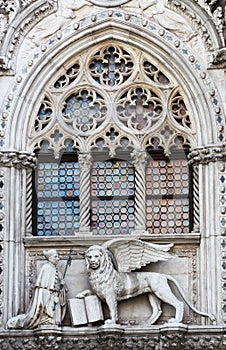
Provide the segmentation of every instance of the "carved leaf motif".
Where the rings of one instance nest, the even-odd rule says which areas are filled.
[[[109,250],[113,255],[115,261],[114,262],[119,272],[129,272],[133,270],[138,269],[152,262],[165,261],[174,257],[173,253],[168,253],[169,249],[174,245],[172,244],[160,245],[142,241],[137,239],[128,239],[120,238],[111,240],[103,244],[104,248]]]

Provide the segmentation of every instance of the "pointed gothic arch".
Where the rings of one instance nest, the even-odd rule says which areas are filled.
[[[129,16],[122,9],[116,14],[104,11],[96,17],[89,16],[86,24],[81,21],[69,27],[46,42],[39,48],[35,48],[22,67],[19,67],[18,72],[7,96],[4,112],[8,112],[13,117],[7,127],[4,149],[16,149],[18,153],[11,154],[12,164],[16,164],[17,159],[24,156],[23,151],[30,153],[35,149],[29,134],[30,121],[37,116],[36,104],[41,98],[42,93],[59,71],[60,75],[71,60],[80,55],[81,51],[89,53],[93,47],[101,46],[113,40],[123,46],[130,46],[152,57],[167,75],[167,71],[181,88],[182,96],[188,102],[190,115],[194,120],[196,131],[196,137],[190,137],[191,147],[199,147],[192,156],[192,163],[197,165],[197,157],[204,158],[203,163],[208,162],[205,151],[202,153],[203,146],[219,142],[222,131],[219,124],[220,112],[220,101],[213,83],[204,63],[200,63],[191,48],[170,33],[164,30],[150,20],[143,22],[141,16]],[[209,240],[208,222],[214,217],[215,210],[208,201],[211,196],[211,191],[204,195],[205,182],[200,180],[208,180],[212,173],[216,173],[216,169],[211,165],[209,172],[200,164],[199,169],[199,180],[196,171],[195,183],[196,201],[195,205],[196,217],[202,217],[201,230],[197,219],[197,228],[196,233],[200,229],[204,239],[201,243],[201,302],[204,309],[215,310],[220,314],[221,308],[219,282],[212,284],[213,270],[209,269],[215,265],[215,260],[219,260],[217,253],[219,247],[213,237]],[[9,235],[11,242],[16,237],[15,241],[23,239],[30,221],[31,214],[29,210],[31,201],[30,175],[25,163],[20,174],[18,169],[7,169],[7,175],[12,178],[16,174],[16,183],[12,185],[11,196],[12,208],[17,214],[20,208],[21,218],[16,219],[15,226],[9,212]],[[13,306],[9,306],[4,315],[10,315],[24,302],[24,298],[20,295]],[[14,195],[21,199],[17,203],[14,199],[12,190],[21,183],[21,188]],[[153,146],[152,140],[148,135],[141,146]],[[89,138],[89,147],[97,147],[98,140]],[[89,166],[89,159],[80,159],[84,170]],[[10,270],[9,278],[14,275],[15,280],[19,280],[19,272]],[[138,146],[137,139],[131,134],[129,143]],[[137,157],[137,168],[143,161],[143,153]],[[9,281],[11,296],[12,301],[15,285]],[[9,245],[8,251],[11,257],[17,249]],[[19,262],[19,255],[26,259],[22,250],[15,256]],[[211,257],[207,262],[206,256],[209,249]],[[102,138],[107,143],[108,137],[103,133]],[[197,245],[199,238],[191,236],[191,242],[194,238]],[[126,135],[125,127],[119,141]],[[221,152],[213,148],[214,156]],[[206,284],[210,288],[209,296],[206,292]],[[201,193],[202,197],[199,202],[197,193]],[[25,240],[29,247],[29,237],[25,237]],[[161,134],[164,130],[159,127],[157,131]],[[25,195],[27,187],[27,205],[25,201]],[[219,302],[214,303],[217,294]],[[31,240],[31,246],[37,244]],[[180,131],[183,131],[183,126],[179,126]],[[210,228],[215,232],[215,225]],[[118,94],[119,100],[121,96],[121,90]],[[142,171],[138,175],[143,178]],[[212,213],[208,220],[208,212]],[[204,206],[207,201],[207,211]],[[144,195],[141,189],[140,196]],[[82,147],[81,142],[77,147]],[[29,161],[33,164],[33,158]],[[118,14],[121,14],[120,21]]]
[[[209,79],[199,63],[192,54],[191,50],[181,42],[178,44],[178,39],[171,34],[159,31],[158,26],[154,25],[154,29],[150,29],[151,25],[148,27],[142,27],[142,33],[139,37],[140,25],[128,23],[127,20],[118,22],[117,18],[111,18],[110,24],[104,19],[97,23],[93,22],[84,30],[77,32],[74,30],[66,37],[62,40],[58,40],[54,39],[54,44],[43,45],[41,51],[38,55],[39,59],[28,60],[26,64],[27,68],[22,81],[17,86],[20,92],[12,107],[14,112],[14,116],[8,136],[8,140],[15,140],[15,145],[10,147],[26,149],[27,131],[29,121],[33,112],[34,105],[41,93],[45,85],[51,80],[53,75],[68,61],[74,56],[78,55],[82,51],[88,51],[95,45],[99,43],[103,44],[108,40],[115,40],[123,44],[132,45],[138,49],[150,54],[167,71],[171,72],[172,76],[178,81],[178,85],[182,88],[190,105],[191,114],[194,116],[197,132],[197,140],[196,145],[209,144],[217,142],[216,124],[216,114],[214,107],[213,99],[210,95],[212,90]],[[21,140],[14,135],[20,130]],[[197,102],[197,95],[199,99]]]

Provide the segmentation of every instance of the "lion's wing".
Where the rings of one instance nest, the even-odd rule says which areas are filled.
[[[167,251],[173,246],[173,244],[161,245],[145,242],[141,240],[137,239],[131,239],[118,238],[105,242],[103,245],[104,248],[109,250],[113,254],[115,261],[117,270],[120,272],[128,272],[133,270],[138,269],[152,262],[165,261],[174,257],[175,256]]]

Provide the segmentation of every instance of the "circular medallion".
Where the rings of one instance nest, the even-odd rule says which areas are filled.
[[[87,0],[91,3],[98,6],[111,7],[115,7],[126,3],[130,1],[131,0]]]

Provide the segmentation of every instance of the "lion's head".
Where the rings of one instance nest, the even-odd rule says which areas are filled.
[[[99,268],[103,259],[103,249],[101,246],[95,245],[88,248],[88,249],[85,253],[85,257],[87,268],[95,270]]]
[[[102,246],[96,245],[94,245],[87,249],[87,250],[85,253],[85,258],[88,271],[89,270],[93,270],[95,271],[99,269],[102,271],[113,267],[111,259],[106,249],[105,250]]]

